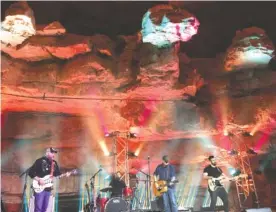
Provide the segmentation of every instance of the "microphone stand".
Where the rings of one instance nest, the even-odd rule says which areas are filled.
[[[94,200],[96,200],[95,185],[95,178],[98,173],[102,171],[102,168],[101,168],[90,178],[91,184],[91,188],[93,196],[93,211],[97,212],[95,211],[97,211],[96,201]]]
[[[146,203],[146,207],[148,208],[150,207],[149,200],[150,186],[150,175],[146,173],[141,170],[134,167],[131,168],[138,170],[136,171],[140,172],[145,175],[147,179],[146,178],[145,184],[146,182],[146,198],[147,196]]]
[[[151,209],[151,198],[152,200],[151,195],[151,182],[150,167],[150,156],[148,156],[148,176],[147,174],[148,180],[148,202],[149,206],[148,204],[149,208],[147,209]]]
[[[28,169],[24,171],[24,172],[19,175],[19,177],[21,177],[25,175],[23,190],[22,194],[21,199],[22,200],[21,207],[20,211],[23,212],[24,212],[24,198],[27,186],[27,178],[30,168],[28,168]]]

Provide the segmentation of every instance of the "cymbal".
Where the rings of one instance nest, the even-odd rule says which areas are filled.
[[[111,186],[104,188],[99,191],[103,192],[111,192],[112,188]]]

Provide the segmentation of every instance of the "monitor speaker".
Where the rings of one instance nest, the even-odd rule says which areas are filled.
[[[256,209],[246,209],[246,212],[271,212],[273,211],[269,208],[260,208]]]
[[[163,207],[163,202],[162,198],[158,198],[152,201],[151,202],[151,210],[155,212],[159,212],[160,211],[161,212]]]

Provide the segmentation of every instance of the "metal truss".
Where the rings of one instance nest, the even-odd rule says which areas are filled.
[[[112,148],[113,160],[113,173],[117,173],[118,171],[122,174],[121,179],[123,179],[128,187],[129,183],[129,173],[128,152],[128,144],[129,132],[121,132],[115,131],[117,132],[113,133],[113,144]]]
[[[243,174],[248,177],[243,177],[239,178],[235,181],[239,202],[240,209],[245,209],[247,205],[245,205],[247,200],[250,195],[255,195],[253,196],[256,206],[259,207],[259,201],[254,180],[253,172],[252,171],[249,157],[247,151],[249,149],[245,142],[243,138],[244,134],[245,133],[241,131],[237,131],[230,135],[230,139],[232,144],[232,150],[233,152],[233,149],[235,154],[233,156],[236,164],[235,165],[241,172],[241,174]]]

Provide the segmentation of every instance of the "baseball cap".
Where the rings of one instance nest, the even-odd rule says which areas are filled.
[[[59,152],[55,149],[51,147],[49,148],[48,149],[47,147],[46,152],[57,153]]]

